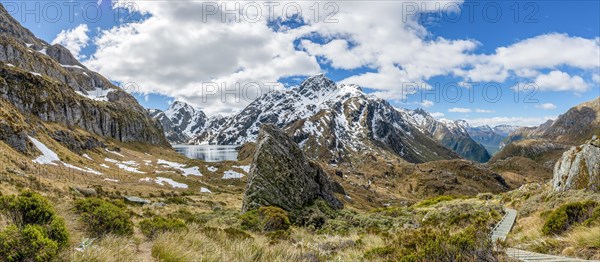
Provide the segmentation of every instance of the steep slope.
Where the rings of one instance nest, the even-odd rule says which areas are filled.
[[[200,133],[203,129],[208,119],[202,111],[198,110],[183,102],[175,101],[170,106],[165,112],[155,109],[149,110],[151,117],[161,123],[166,136],[170,143],[186,143],[196,134]]]
[[[467,159],[481,163],[486,162],[490,159],[490,155],[482,145],[473,140],[467,131],[469,126],[466,122],[462,121],[437,120],[422,109],[413,110],[399,109],[411,123],[424,133],[430,135],[447,148],[452,150]]]
[[[34,36],[30,31],[24,28],[0,6],[0,98],[12,104],[25,115],[32,115],[44,121],[56,122],[66,126],[76,126],[95,134],[115,139],[122,142],[141,142],[159,145],[168,145],[160,127],[137,102],[132,96],[115,86],[102,76],[87,69],[76,60],[67,49],[59,45],[50,45]]]
[[[338,85],[321,74],[307,79],[299,87],[287,90],[270,92],[257,99],[237,115],[225,119],[224,124],[221,128],[202,133],[193,140],[194,143],[225,144],[242,144],[256,140],[260,126],[264,124],[273,124],[279,128],[285,129],[311,158],[320,158],[324,161],[334,162],[356,160],[366,151],[384,155],[389,154],[401,157],[410,162],[421,162],[457,158],[457,154],[439,144],[406,121],[405,117],[384,100],[366,94],[356,85]]]
[[[588,140],[594,135],[600,135],[600,97],[573,107],[553,121],[549,120],[545,123],[536,127],[529,127],[518,129],[505,139],[504,144],[508,144],[515,141],[527,139],[534,139],[536,138],[549,140],[553,142],[569,145],[576,145],[581,144]]]
[[[554,166],[557,161],[569,147],[579,145],[590,139],[595,135],[600,135],[600,97],[593,100],[574,107],[553,121],[549,121],[537,127],[528,127],[519,129],[513,133],[503,141],[503,148],[489,161],[499,168],[503,169],[502,165],[506,165],[512,162],[524,162],[522,161],[515,161],[519,158],[526,158],[532,160],[538,167],[544,175],[552,173]],[[514,167],[515,172],[522,168]]]

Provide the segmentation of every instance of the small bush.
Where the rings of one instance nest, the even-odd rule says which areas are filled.
[[[184,197],[181,197],[177,196],[175,197],[170,197],[165,200],[165,203],[170,204],[177,204],[184,205],[188,203],[188,199]]]
[[[133,232],[133,224],[130,217],[123,204],[117,202],[113,203],[97,198],[88,198],[76,201],[75,206],[76,210],[81,216],[81,220],[86,226],[89,233],[96,237],[100,237],[107,234],[124,235],[131,235]]]
[[[4,259],[3,261],[45,261],[54,260],[57,256],[60,250],[68,244],[69,235],[62,218],[57,215],[47,199],[36,193],[26,191],[16,197],[12,196],[4,197],[0,197],[0,209],[13,223],[0,232],[0,257]]]
[[[380,258],[391,260],[391,259],[403,261],[496,261],[497,259],[487,232],[477,230],[477,227],[470,226],[459,232],[452,234],[445,230],[433,230],[430,228],[422,228],[400,232],[389,245],[369,250],[363,255],[368,259]]]
[[[339,211],[335,210],[328,205],[324,200],[318,200],[312,205],[304,208],[300,210],[294,210],[291,215],[294,225],[306,227],[312,230],[318,230],[322,228],[329,219],[334,219],[339,215]]]
[[[206,223],[207,221],[200,216],[200,214],[196,213],[192,213],[192,212],[185,208],[180,208],[180,209],[174,212],[169,214],[168,217],[173,218],[177,218],[183,220],[187,223],[191,223],[202,224]]]
[[[394,254],[395,250],[394,248],[387,246],[385,247],[377,247],[369,250],[365,252],[364,257],[364,258],[369,259],[383,258],[388,259]]]
[[[542,229],[542,231],[545,235],[556,234],[560,234],[566,231],[574,224],[581,223],[593,216],[594,209],[597,205],[597,203],[593,201],[587,201],[585,202],[575,202],[562,205],[548,216]]]
[[[185,222],[179,219],[167,218],[156,216],[151,219],[145,219],[140,222],[140,229],[143,234],[149,238],[154,238],[157,234],[169,231],[175,231],[182,230],[187,228]]]
[[[262,231],[267,232],[281,230],[288,230],[291,224],[287,215],[287,212],[280,208],[272,206],[267,207],[261,207],[256,210],[252,210],[247,212],[240,217],[242,221],[242,227],[247,230]]]
[[[583,225],[588,226],[600,225],[600,205],[598,205],[594,210],[590,218],[589,218],[585,221],[584,221]]]

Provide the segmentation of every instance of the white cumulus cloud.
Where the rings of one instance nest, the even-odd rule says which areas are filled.
[[[557,106],[555,104],[551,103],[544,103],[542,104],[536,105],[536,108],[547,110],[552,110],[557,108]]]
[[[435,118],[440,118],[444,117],[444,113],[438,112],[434,112],[430,113],[431,116]]]
[[[79,59],[85,58],[80,55],[81,50],[87,46],[90,39],[88,35],[89,29],[87,24],[83,24],[71,29],[61,31],[52,42],[52,44],[59,44],[69,49],[72,54]]]
[[[453,108],[448,109],[448,112],[457,113],[468,113],[472,112],[472,109],[466,108],[455,107]]]
[[[579,93],[589,90],[590,86],[584,81],[582,77],[578,76],[573,76],[561,71],[555,70],[548,73],[537,76],[534,82],[539,89],[543,91],[573,91]]]
[[[433,101],[428,100],[424,100],[419,104],[423,107],[426,108],[430,107],[434,105]]]

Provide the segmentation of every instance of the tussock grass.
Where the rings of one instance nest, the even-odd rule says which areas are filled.
[[[94,242],[93,245],[80,252],[76,251],[71,255],[71,261],[78,262],[101,262],[134,261],[140,261],[140,259],[137,255],[136,251],[137,249],[137,245],[132,238],[112,235],[108,235]]]
[[[159,235],[153,243],[152,250],[152,256],[162,261],[273,261],[298,261],[302,256],[301,252],[297,249],[290,245],[282,243],[271,245],[266,237],[242,238],[236,237],[226,231],[214,230],[196,225],[191,225],[188,231],[182,232],[169,232]]]

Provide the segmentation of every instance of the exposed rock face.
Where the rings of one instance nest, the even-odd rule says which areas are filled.
[[[283,132],[272,125],[263,125],[260,132],[247,186],[244,195],[242,211],[244,212],[255,209],[261,206],[277,206],[289,211],[300,209],[312,204],[316,199],[323,199],[332,207],[338,209],[343,208],[343,204],[334,196],[334,187],[320,166],[308,160],[295,142]]]
[[[0,4],[0,99],[10,103],[26,117],[34,116],[43,121],[59,123],[68,127],[78,127],[92,133],[125,142],[142,142],[160,145],[168,145],[160,126],[150,117],[145,109],[130,94],[115,86],[101,75],[86,68],[65,48],[59,45],[51,45],[35,37],[30,31],[22,27]],[[22,143],[16,143],[22,140],[22,134],[4,135],[5,139],[19,151],[23,151],[24,147]],[[84,143],[83,148],[94,145]]]
[[[600,140],[595,135],[594,138],[583,145],[572,148],[564,153],[561,159],[556,164],[554,170],[553,186],[556,191],[564,191],[572,189],[585,189],[600,193]]]

